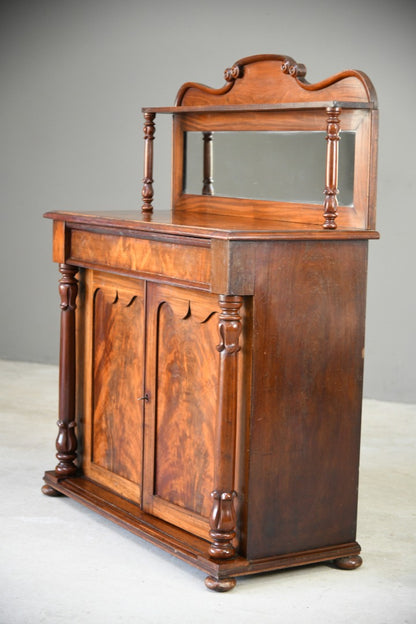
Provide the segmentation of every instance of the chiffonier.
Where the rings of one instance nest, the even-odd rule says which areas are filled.
[[[375,197],[378,111],[375,90],[365,73],[350,69],[313,85],[305,79],[306,67],[283,55],[261,55],[244,58],[225,71],[225,85],[219,89],[188,82],[179,89],[174,107],[144,109],[144,180],[141,210],[79,213],[54,211],[44,215],[53,221],[53,260],[59,264],[61,323],[57,466],[44,474],[44,494],[69,496],[127,529],[206,572],[206,586],[217,591],[232,590],[239,576],[325,561],[349,570],[362,564],[356,534],[368,239],[375,239]],[[172,201],[168,211],[157,205],[157,186],[169,182],[153,179],[153,152],[158,153],[154,119],[161,114],[172,116]]]

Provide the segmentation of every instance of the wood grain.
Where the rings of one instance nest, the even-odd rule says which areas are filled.
[[[58,463],[55,468],[55,473],[62,478],[72,476],[78,472],[76,463],[78,442],[75,430],[76,424],[75,404],[76,380],[76,327],[75,320],[76,300],[78,292],[78,282],[75,276],[78,270],[76,267],[62,263],[58,266],[62,277],[59,281],[60,307],[61,311],[60,326],[59,385],[59,404],[58,433],[56,441],[56,446]]]
[[[157,240],[168,243],[179,243],[184,246],[190,245],[210,247],[212,240],[242,240],[325,240],[376,239],[380,237],[376,230],[338,227],[335,231],[323,229],[319,223],[314,225],[283,219],[277,215],[261,216],[248,210],[243,214],[237,215],[226,211],[227,204],[223,204],[222,210],[206,212],[180,210],[174,211],[161,211],[149,221],[138,211],[97,211],[82,213],[60,211],[44,213],[45,218],[67,223],[69,236],[73,229],[99,232],[103,235],[118,236],[121,230],[124,236],[152,241]],[[81,266],[97,266],[89,251],[84,251],[85,259],[79,261]],[[118,272],[135,273],[128,267],[118,267]],[[69,251],[65,257],[70,260]]]
[[[112,233],[106,234],[75,229],[71,233],[71,257],[77,265],[97,265],[101,268],[112,267],[156,278],[160,276],[170,276],[172,280],[185,281],[203,285],[209,284],[210,272],[210,256],[209,245],[193,244],[179,242],[150,240],[118,235]]]
[[[84,466],[85,472],[102,484],[113,487],[132,500],[141,503],[143,447],[143,402],[137,400],[144,395],[144,284],[139,280],[115,280],[101,274],[95,274],[89,301],[92,316],[91,407],[87,428],[90,438],[88,446],[90,454]]]
[[[213,487],[215,414],[218,399],[217,332],[217,302],[215,296],[149,284],[147,304],[148,329],[147,356],[147,374],[151,399],[146,407],[146,464],[144,509],[204,537],[208,536],[208,518],[211,508],[210,493]]]
[[[216,333],[216,311],[212,308],[207,319],[200,320],[195,315],[194,305],[187,300],[183,309],[178,312],[169,300],[160,304],[158,314],[157,387],[157,420],[156,443],[155,495],[207,517],[210,510],[209,494],[213,481],[213,459],[214,419],[217,397],[217,379],[215,343]]]
[[[242,59],[225,71],[225,84],[220,90],[189,82],[180,89],[176,107],[161,112],[174,112],[173,210],[151,214],[154,109],[146,109],[145,216],[136,211],[49,212],[45,216],[54,220],[53,253],[62,273],[60,288],[62,314],[57,469],[45,473],[44,494],[65,494],[209,574],[205,585],[218,592],[232,589],[238,576],[329,560],[339,567],[352,570],[361,564],[356,526],[368,239],[379,237],[375,229],[376,164],[378,111],[374,88],[364,73],[350,70],[312,85],[306,81],[306,67],[283,55],[261,55]],[[329,128],[327,186],[326,223],[334,225],[336,206],[330,199],[336,192],[336,141],[344,129],[355,131],[355,172],[353,208],[338,206],[337,229],[322,229],[322,206],[250,201],[204,195],[186,197],[183,190],[184,133],[188,128],[208,133],[218,130],[323,130]],[[212,192],[209,136],[205,143],[205,192]]]
[[[247,557],[254,558],[312,548],[324,543],[333,544],[355,540],[363,360],[367,245],[357,241],[333,243],[284,243],[274,246],[264,245],[257,255],[258,266],[263,268],[256,275],[256,295],[254,299],[254,319],[253,348],[254,365],[252,417],[250,426],[251,452],[249,487],[251,494],[249,506]]]

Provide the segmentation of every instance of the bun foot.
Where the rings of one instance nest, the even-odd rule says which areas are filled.
[[[41,489],[42,493],[48,496],[55,497],[65,496],[62,493],[54,489],[49,485],[45,484]]]
[[[358,555],[349,555],[351,556],[342,557],[334,560],[335,566],[341,569],[350,570],[356,569],[362,565],[362,558]]]
[[[218,592],[225,592],[229,591],[235,587],[236,583],[236,578],[230,578],[216,579],[212,576],[208,576],[205,580],[205,584],[208,589]]]

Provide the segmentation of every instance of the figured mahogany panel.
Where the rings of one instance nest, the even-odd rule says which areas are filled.
[[[208,285],[210,280],[210,250],[208,241],[186,238],[173,241],[172,237],[164,239],[163,236],[151,239],[147,237],[139,238],[127,236],[120,236],[112,232],[96,232],[73,229],[71,233],[70,255],[76,265],[85,266],[95,266],[103,269],[107,268],[120,269],[129,273],[138,273],[142,275],[157,278],[170,278],[174,281],[187,282],[203,287]]]
[[[146,435],[148,462],[153,468],[153,473],[147,483],[145,496],[146,508],[162,518],[176,522],[181,526],[203,536],[208,537],[208,517],[211,510],[210,494],[213,487],[215,427],[218,397],[218,353],[216,349],[218,342],[218,327],[217,298],[210,295],[199,295],[194,292],[150,284],[148,299],[148,325],[147,372],[150,399],[145,412],[150,415],[149,430]],[[192,514],[202,517],[204,521],[192,520]]]
[[[322,242],[284,242],[273,245],[268,243],[258,249],[254,307],[253,359],[254,363],[252,420],[250,426],[251,453],[249,486],[247,556],[252,559],[327,546],[355,541],[363,361],[367,243],[363,241]]]
[[[137,502],[141,502],[143,447],[143,401],[139,400],[143,395],[144,361],[144,282],[96,274],[90,293],[92,346],[89,425],[87,429],[89,439],[87,443],[86,473],[102,484],[116,489],[123,495]]]

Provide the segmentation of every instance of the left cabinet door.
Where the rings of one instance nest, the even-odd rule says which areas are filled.
[[[144,405],[144,377],[145,281],[88,270],[85,274],[85,285],[81,316],[81,347],[84,351],[84,368],[82,372],[84,428],[82,459],[84,475],[135,503],[142,504],[143,423]]]

